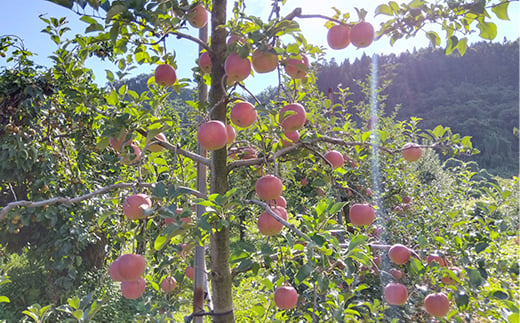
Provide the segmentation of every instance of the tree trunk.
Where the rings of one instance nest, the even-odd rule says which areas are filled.
[[[221,229],[217,229],[211,234],[210,245],[211,277],[212,297],[214,308],[213,322],[220,323],[229,323],[234,322],[232,291],[232,280],[229,262],[229,236],[230,232],[228,227],[222,227]],[[224,74],[224,66],[226,47],[226,40],[227,32],[222,26],[226,24],[226,0],[214,0],[213,5],[211,19],[211,48],[213,52],[212,59],[211,85],[209,97],[209,105],[212,110],[211,119],[226,122],[226,103],[224,99],[226,94],[225,90],[221,84]],[[217,193],[222,194],[226,193],[228,188],[227,171],[227,149],[224,148],[213,152],[212,157],[212,168],[210,188],[211,193]]]
[[[211,311],[212,307],[211,297],[206,295],[207,289],[207,282],[205,250],[205,245],[201,246],[197,245],[195,248],[194,263],[195,270],[193,292],[193,313],[195,314],[204,312],[204,303],[207,298],[208,310]],[[197,190],[203,194],[207,194],[207,177],[206,166],[199,163],[197,165]],[[208,97],[208,90],[207,85],[203,82],[199,82],[198,94],[199,104],[203,106],[207,105]],[[199,30],[199,39],[206,43],[208,40],[208,27],[206,26]],[[198,220],[202,217],[205,207],[197,204],[196,213]],[[193,323],[203,323],[205,317],[201,316],[194,316]],[[198,151],[201,156],[206,157],[206,153],[205,149],[198,145]],[[204,48],[199,45],[199,52]]]

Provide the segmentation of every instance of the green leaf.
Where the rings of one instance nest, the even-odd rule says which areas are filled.
[[[367,238],[369,237],[362,235],[356,235],[351,241],[349,245],[348,250],[351,251],[355,249],[369,239]]]
[[[478,23],[477,26],[479,28],[480,32],[479,36],[484,39],[492,40],[496,37],[497,33],[497,25],[491,22],[485,22],[483,19],[485,18],[481,18]]]
[[[34,320],[36,322],[38,322],[38,316],[34,313],[27,310],[25,310],[21,313],[26,315],[28,316]],[[30,306],[29,308],[31,308]]]
[[[379,5],[375,10],[375,15],[383,14],[386,15],[393,16],[393,12],[391,8],[387,5],[385,4],[381,4],[383,5]]]
[[[170,239],[169,236],[163,235],[158,235],[154,242],[154,249],[156,250],[160,250],[167,244]]]
[[[463,37],[465,38],[460,39],[458,44],[457,49],[458,50],[460,55],[463,56],[465,53],[467,49],[467,38]]]
[[[89,24],[97,24],[98,22],[93,18],[89,16],[82,16],[80,19],[80,20],[85,22]]]
[[[103,31],[104,29],[104,28],[101,24],[97,23],[96,24],[92,24],[88,26],[85,30],[85,34],[86,33],[97,31]]]
[[[327,239],[321,235],[319,234],[314,234],[311,238],[312,241],[316,243],[319,247],[322,247],[327,241]]]
[[[314,269],[314,267],[309,263],[307,263],[303,266],[302,266],[298,272],[295,277],[296,281],[299,283],[303,282],[310,274]]]
[[[399,13],[400,9],[398,4],[394,1],[390,1],[389,4],[391,8],[391,9],[394,13],[395,14]]]
[[[460,308],[467,306],[469,303],[469,297],[464,291],[460,291],[455,297],[455,301],[457,306]]]
[[[99,6],[99,0],[86,0],[93,8],[97,10]]]
[[[478,253],[482,252],[483,251],[489,246],[489,243],[485,242],[482,242],[480,243],[475,246],[475,252]]]
[[[330,208],[329,213],[332,214],[336,213],[343,209],[343,207],[348,203],[346,202],[337,202]]]
[[[10,301],[8,297],[6,296],[0,296],[0,303],[9,303]]]
[[[73,1],[71,0],[47,0],[49,1],[65,7],[69,9],[72,9],[73,5]]]
[[[448,39],[447,44],[447,46],[445,50],[445,54],[448,55],[450,55],[457,47],[458,43],[458,39],[456,36],[452,36]]]
[[[240,262],[240,263],[236,270],[239,272],[242,272],[247,270],[252,266],[253,262],[251,259],[247,258]]]
[[[116,44],[117,38],[119,34],[120,28],[120,24],[115,22],[110,30],[110,39],[113,44]]]
[[[74,309],[78,309],[80,305],[80,301],[79,297],[75,296],[76,297],[70,298],[67,301],[70,307]]]
[[[413,1],[409,4],[407,5],[411,8],[418,8],[424,4],[425,4],[425,1],[423,0],[415,0]]]
[[[107,104],[114,106],[116,106],[118,102],[118,99],[117,94],[113,89],[108,96],[106,98]]]
[[[508,16],[508,8],[509,2],[504,2],[496,6],[492,7],[492,10],[499,19],[504,20],[510,20]]]
[[[83,311],[81,310],[77,310],[71,313],[71,315],[73,315],[79,322],[82,319],[83,315]]]
[[[106,15],[106,21],[108,22],[115,16],[124,12],[128,10],[128,8],[124,5],[120,3],[115,3],[117,4],[112,5],[108,11]]]
[[[508,323],[518,323],[520,321],[520,317],[519,313],[514,313],[508,316]]]
[[[427,38],[430,39],[431,44],[435,47],[435,46],[439,46],[441,42],[440,38],[436,32],[430,31],[426,33]]]
[[[502,300],[507,300],[509,297],[509,295],[505,292],[502,290],[496,290],[491,293],[492,297]]]

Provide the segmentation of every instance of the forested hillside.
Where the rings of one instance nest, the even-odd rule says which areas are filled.
[[[472,136],[473,145],[482,152],[470,158],[493,174],[508,177],[518,173],[519,135],[514,129],[519,127],[519,42],[515,42],[505,42],[501,44],[482,42],[469,47],[464,57],[454,54],[447,56],[440,50],[425,49],[399,55],[381,55],[378,60],[379,85],[391,80],[390,85],[381,93],[387,95],[386,113],[392,112],[396,105],[401,105],[397,117],[401,120],[408,119],[412,116],[423,118],[421,128],[431,129],[440,124],[450,127],[455,132],[465,136]],[[317,75],[319,89],[325,93],[332,89],[336,92],[339,84],[343,88],[350,88],[353,93],[351,99],[356,102],[364,99],[363,95],[357,82],[366,80],[366,76],[370,72],[371,58],[364,56],[353,62],[347,60],[339,64],[333,60],[321,67]]]

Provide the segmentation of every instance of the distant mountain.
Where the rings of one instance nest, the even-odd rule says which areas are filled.
[[[381,55],[378,59],[379,85],[388,80],[392,82],[383,93],[387,96],[386,106],[390,109],[399,104],[401,105],[397,118],[401,120],[408,119],[412,116],[423,118],[420,127],[426,129],[432,129],[437,125],[449,126],[455,132],[465,136],[472,136],[473,145],[482,152],[472,157],[481,167],[486,169],[491,173],[505,177],[519,174],[519,133],[513,129],[519,129],[519,41],[512,42],[496,43],[481,42],[470,47],[464,56],[454,55],[446,56],[441,50],[427,49],[395,55]],[[330,89],[336,90],[340,83],[343,88],[348,87],[354,94],[350,97],[355,103],[364,99],[356,80],[363,82],[370,71],[371,57],[364,56],[352,63],[347,60],[339,64],[333,61],[324,64],[317,73],[318,85],[319,90],[327,94]]]

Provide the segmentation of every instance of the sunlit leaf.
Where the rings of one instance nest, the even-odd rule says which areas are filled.
[[[510,2],[506,1],[498,5],[494,6],[491,8],[497,17],[498,18],[502,20],[510,20],[508,16],[508,9],[509,3]]]
[[[477,25],[478,29],[479,27],[480,32],[479,36],[482,38],[490,40],[496,39],[495,38],[497,34],[497,25],[491,22],[485,22],[482,17],[482,19],[479,19],[479,23]]]
[[[381,5],[379,5],[375,10],[375,15],[383,14],[386,15],[392,16],[394,15],[392,10],[389,5],[383,4]]]

